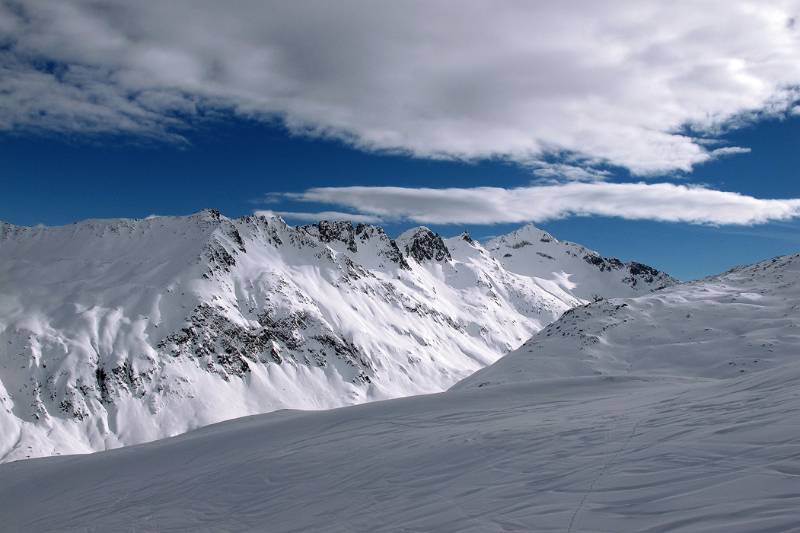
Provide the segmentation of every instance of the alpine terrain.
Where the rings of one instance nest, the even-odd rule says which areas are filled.
[[[621,263],[528,226],[482,245],[465,234],[448,240],[421,226],[392,239],[378,226],[332,221],[292,228],[280,219],[253,215],[232,221],[212,209],[191,216],[88,221],[60,227],[21,227],[0,223],[0,458],[4,461],[58,454],[91,452],[168,437],[215,422],[284,408],[319,409],[443,390],[515,348],[571,308],[602,298],[646,294],[674,283],[671,277],[638,263]]]
[[[514,351],[445,392],[323,411],[283,411],[220,423],[170,439],[89,455],[35,459],[0,465],[0,521],[8,531],[218,531],[445,532],[796,531],[800,476],[800,255],[781,257],[696,282],[672,286],[656,292],[591,302],[568,311]],[[451,268],[462,267],[453,246]]]

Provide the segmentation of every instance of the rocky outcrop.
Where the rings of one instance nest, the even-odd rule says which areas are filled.
[[[384,258],[404,269],[409,269],[405,259],[394,240],[388,237],[383,228],[373,225],[360,223],[355,225],[348,221],[321,221],[315,224],[310,224],[298,227],[299,231],[303,232],[324,244],[336,244],[343,245],[343,251],[353,254],[359,253],[367,244],[371,244],[376,248],[375,253],[379,257]]]
[[[441,236],[426,227],[422,226],[405,232],[397,239],[404,254],[420,263],[428,261],[433,261],[438,262],[452,260],[450,252]]]

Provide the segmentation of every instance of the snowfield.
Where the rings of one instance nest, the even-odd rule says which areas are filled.
[[[800,365],[789,366],[721,380],[665,378],[587,377],[455,391],[318,412],[285,411],[224,422],[171,439],[89,455],[35,459],[0,465],[0,518],[4,531],[85,531],[456,532],[607,531],[762,532],[795,530],[800,519]]]
[[[667,531],[772,532],[797,530],[800,519],[800,376],[797,329],[800,318],[800,256],[786,256],[703,280],[635,297],[597,301],[567,313],[515,351],[445,392],[316,412],[282,411],[215,424],[174,438],[88,455],[35,459],[0,465],[0,522],[8,531],[267,531],[394,532]]]
[[[562,243],[530,225],[483,246],[466,235],[445,240],[425,227],[415,228],[393,240],[378,226],[333,221],[292,228],[279,218],[249,217],[231,220],[210,209],[187,217],[153,217],[142,220],[92,220],[61,227],[22,227],[0,224],[0,461],[69,453],[85,453],[172,436],[218,421],[285,408],[320,409],[443,390],[518,346],[566,310],[598,297],[642,295],[674,282],[669,276],[635,263],[623,264],[571,243]]]
[[[800,337],[800,254],[776,258],[695,282],[683,284],[639,297],[604,300],[573,309],[492,366],[477,372],[457,385],[457,388],[480,387],[502,383],[527,382],[534,379],[599,375],[672,375],[689,377],[728,378],[799,361]]]

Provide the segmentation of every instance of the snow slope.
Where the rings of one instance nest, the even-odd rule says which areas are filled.
[[[560,288],[582,299],[591,300],[609,296],[607,286],[619,283],[633,288],[628,294],[617,293],[613,296],[627,296],[640,293],[637,289],[643,286],[648,290],[665,287],[674,284],[674,280],[667,275],[646,265],[635,262],[624,263],[615,258],[607,258],[580,245],[566,241],[560,241],[548,233],[529,224],[509,234],[493,239],[486,243],[486,249],[497,258],[506,270],[522,275],[548,279]]]
[[[500,259],[467,236],[444,240],[426,228],[415,228],[393,241],[380,227],[334,221],[292,228],[278,218],[247,217],[233,221],[210,209],[188,217],[154,217],[143,220],[93,220],[62,227],[20,227],[0,223],[0,458],[4,461],[46,455],[95,451],[171,436],[214,422],[284,408],[317,409],[442,390],[513,349],[566,310],[587,301],[587,295],[622,296],[646,292],[672,281],[664,275],[621,275],[621,270],[608,270],[588,251],[586,260],[565,254],[533,274],[506,269]]]
[[[796,530],[800,515],[800,366],[793,361],[781,367],[725,379],[586,377],[454,391],[317,412],[283,411],[221,423],[171,439],[88,455],[34,459],[0,465],[0,522],[6,532],[152,531],[389,532],[492,533],[544,531],[565,532],[779,532]]]
[[[139,531],[520,532],[538,531],[777,532],[796,530],[800,517],[800,363],[796,331],[799,320],[800,256],[787,256],[644,296],[591,303],[566,314],[518,350],[445,392],[316,412],[283,411],[220,423],[175,438],[90,455],[42,458],[0,465],[0,522],[7,531]]]
[[[520,347],[493,365],[477,372],[458,384],[456,388],[480,387],[549,378],[615,374],[636,375],[670,375],[712,378],[728,378],[797,361],[800,350],[800,254],[776,258],[692,283],[681,284],[640,297],[603,300],[570,310]]]

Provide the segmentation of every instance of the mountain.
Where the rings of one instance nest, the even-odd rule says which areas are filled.
[[[520,254],[542,249],[553,258],[533,271],[506,267],[505,249],[488,250],[467,235],[444,240],[427,228],[416,228],[393,240],[378,226],[331,221],[291,228],[279,218],[250,216],[232,220],[211,209],[186,217],[152,217],[141,220],[94,220],[58,227],[0,225],[0,425],[0,457],[5,461],[35,456],[96,451],[175,435],[213,422],[285,408],[319,409],[442,390],[501,357],[567,310],[592,298],[641,294],[674,282],[667,276],[648,269],[644,275],[623,264],[571,244],[560,244],[553,239],[515,248]],[[530,226],[521,232],[542,233]]]
[[[316,412],[283,411],[220,423],[175,438],[84,456],[42,458],[0,465],[0,522],[7,531],[220,531],[440,532],[605,531],[736,532],[797,530],[800,465],[800,370],[798,326],[800,319],[800,256],[788,256],[641,296],[590,303],[566,313],[520,348],[446,392]]]
[[[625,263],[615,258],[607,258],[578,244],[559,241],[548,233],[531,225],[527,225],[509,234],[487,241],[486,248],[502,265],[507,271],[526,276],[546,279],[560,288],[581,299],[593,300],[608,297],[608,287],[620,284],[631,287],[626,293],[618,292],[614,296],[628,296],[673,285],[676,281],[666,274],[646,265],[636,262]],[[553,274],[562,271],[562,276]]]
[[[458,384],[456,388],[481,387],[547,378],[601,375],[666,375],[715,379],[733,377],[795,361],[800,342],[800,255],[790,255],[735,269],[718,276],[679,285],[638,297],[603,300],[569,310],[516,350],[489,367],[477,372]]]

